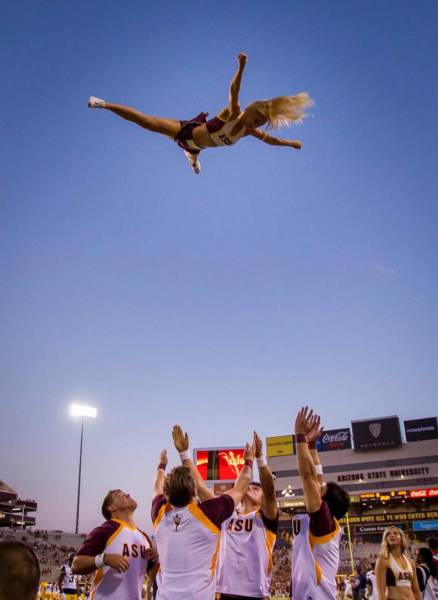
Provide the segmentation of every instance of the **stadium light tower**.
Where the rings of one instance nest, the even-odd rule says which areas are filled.
[[[82,453],[83,441],[84,418],[88,417],[95,418],[97,415],[97,410],[96,408],[79,404],[72,404],[70,408],[70,412],[72,416],[77,417],[81,417],[81,430],[80,447],[79,464],[78,487],[77,497],[76,518],[75,533],[78,534],[79,520],[80,492],[81,482]]]

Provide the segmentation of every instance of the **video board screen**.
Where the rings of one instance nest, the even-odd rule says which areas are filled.
[[[405,433],[407,442],[434,439],[438,438],[437,417],[430,417],[432,418],[427,418],[404,421]]]
[[[402,445],[399,418],[396,416],[389,416],[380,418],[357,421],[352,421],[352,427],[354,446],[354,450],[365,451],[370,451],[378,449],[391,448]]]
[[[220,448],[198,449],[194,449],[194,461],[202,477],[206,481],[234,481],[237,477],[244,465],[244,448]]]

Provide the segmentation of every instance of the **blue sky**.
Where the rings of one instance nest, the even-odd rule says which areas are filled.
[[[351,420],[397,413],[402,419],[434,415],[437,393],[438,220],[437,189],[438,6],[435,2],[347,1],[221,3],[169,2],[19,2],[5,8],[0,39],[2,73],[0,161],[1,175],[0,267],[2,435],[0,439],[1,477],[23,496],[39,500],[38,526],[73,530],[80,428],[68,415],[68,403],[79,397],[99,407],[99,419],[86,425],[81,523],[84,532],[100,521],[99,504],[108,488],[123,487],[139,499],[138,523],[147,528],[153,473],[160,448],[170,445],[170,427],[178,421],[191,432],[192,446],[240,445],[257,429],[262,436],[289,433],[296,409],[307,402],[320,411],[327,428],[348,425]],[[240,50],[250,55],[240,97],[243,105],[260,98],[307,91],[317,103],[305,124],[281,135],[302,139],[303,151],[270,147],[253,139],[201,153],[202,175],[194,176],[178,146],[107,113],[85,107],[89,94],[132,105],[151,114],[186,119],[203,110],[215,114],[227,103],[227,87]]]

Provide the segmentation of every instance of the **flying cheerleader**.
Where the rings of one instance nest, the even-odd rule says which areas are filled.
[[[246,54],[240,53],[237,58],[238,67],[230,83],[228,105],[211,119],[207,120],[208,114],[203,112],[189,120],[179,120],[148,115],[128,106],[111,103],[91,95],[88,101],[88,107],[105,109],[152,132],[161,134],[175,141],[183,150],[194,173],[199,174],[201,170],[199,155],[202,150],[214,147],[235,145],[241,138],[250,135],[272,146],[285,146],[301,150],[301,141],[284,139],[270,135],[261,128],[265,125],[269,129],[276,129],[280,127],[302,122],[303,118],[307,116],[306,109],[314,104],[308,94],[303,92],[295,95],[277,97],[269,100],[259,100],[249,104],[242,112],[239,101],[239,94],[243,74],[248,58]]]

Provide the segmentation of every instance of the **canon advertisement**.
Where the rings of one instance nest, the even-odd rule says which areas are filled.
[[[351,449],[351,434],[349,428],[345,428],[343,429],[336,429],[324,431],[322,435],[319,439],[317,443],[317,448],[319,452],[325,451],[345,449]]]
[[[432,418],[427,418],[404,421],[405,433],[407,442],[427,440],[438,438],[437,417],[430,417]]]
[[[377,418],[357,421],[352,421],[352,428],[354,447],[355,451],[370,451],[400,446],[402,442],[401,435],[399,418],[396,416]]]

